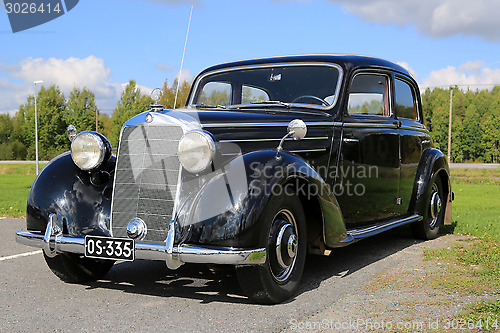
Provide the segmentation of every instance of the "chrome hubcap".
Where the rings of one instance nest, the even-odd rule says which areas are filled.
[[[441,198],[439,194],[439,190],[436,184],[433,184],[431,191],[430,202],[430,216],[431,218],[430,227],[433,228],[435,227],[438,221],[439,214],[441,210],[442,206]]]
[[[291,212],[287,210],[282,210],[275,216],[270,236],[270,249],[272,253],[270,256],[270,266],[273,277],[277,282],[281,283],[285,282],[291,275],[296,260],[298,248],[298,238],[296,232],[296,225],[295,220]]]

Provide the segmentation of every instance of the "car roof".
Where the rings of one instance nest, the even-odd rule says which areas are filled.
[[[205,74],[205,73],[228,68],[270,64],[277,63],[318,63],[322,62],[329,63],[334,63],[339,65],[348,70],[364,67],[388,68],[402,73],[412,77],[410,73],[404,68],[396,63],[380,58],[370,56],[346,54],[311,54],[309,55],[294,55],[271,57],[250,59],[224,63],[209,67],[201,72],[198,76]]]

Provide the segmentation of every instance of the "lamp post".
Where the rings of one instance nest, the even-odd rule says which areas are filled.
[[[43,81],[42,80],[38,80],[33,82],[35,86],[35,140],[36,160],[36,174],[37,176],[39,172],[39,168],[38,149],[38,139],[37,120],[37,84],[43,83]]]
[[[449,122],[448,141],[448,163],[451,163],[451,145],[452,125],[452,115],[453,95],[453,87],[450,87],[450,99],[449,118]]]

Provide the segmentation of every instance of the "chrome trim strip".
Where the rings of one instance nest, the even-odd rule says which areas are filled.
[[[398,125],[388,124],[368,123],[344,123],[343,126],[346,127],[353,127],[358,128],[362,127],[375,128],[383,128],[398,129]]]
[[[227,143],[246,142],[264,142],[275,141],[279,141],[282,139],[280,138],[269,138],[265,139],[245,139],[225,140],[217,140],[221,143]],[[327,140],[330,138],[326,137],[306,137],[301,140]],[[287,138],[284,140],[289,141],[294,141],[294,139],[292,138]]]
[[[346,123],[339,122],[335,122],[334,125],[336,127],[353,127],[357,128],[361,127],[376,128],[385,128],[398,129],[397,125],[389,124],[367,123],[352,123],[344,122]],[[430,132],[425,128],[414,127],[408,126],[401,126],[400,129],[410,130],[419,132],[428,133]]]
[[[277,122],[275,123],[219,123],[201,124],[202,128],[208,128],[229,127],[274,127],[283,126],[287,127],[290,123],[281,122]],[[333,126],[335,122],[306,122],[307,127],[308,126]]]
[[[429,132],[426,128],[415,127],[407,126],[401,126],[400,129],[402,129],[414,131],[426,133],[430,133]]]
[[[335,88],[335,97],[333,102],[327,107],[304,105],[303,108],[309,108],[321,110],[331,110],[335,106],[337,102],[339,97],[340,87],[343,80],[343,70],[341,66],[337,64],[325,62],[284,62],[286,63],[261,64],[242,66],[224,68],[208,72],[199,77],[193,85],[191,97],[188,104],[190,106],[194,104],[194,98],[198,89],[200,82],[208,76],[221,73],[233,71],[253,69],[266,68],[281,67],[314,66],[325,66],[335,68],[339,71],[338,75],[337,84]],[[299,108],[301,107],[299,103],[289,103],[295,106],[296,104]]]
[[[308,149],[290,150],[286,150],[288,149],[282,150],[286,153],[299,153],[318,152],[322,152],[327,151],[327,148],[321,148],[317,149]],[[240,152],[237,153],[222,153],[222,156],[238,156],[243,154]]]
[[[310,149],[294,150],[289,150],[289,152],[294,153],[298,153],[315,152],[322,152],[327,150],[327,148],[322,148],[320,149]],[[285,151],[286,153],[286,150]]]
[[[242,264],[247,265],[263,264],[266,260],[266,248],[246,249],[182,244],[181,246],[172,246],[172,253],[179,259],[180,263],[202,263],[225,264],[238,265]],[[59,252],[68,252],[80,254],[84,254],[85,250],[85,243],[84,238],[65,236],[56,236],[52,234],[47,240],[51,243],[51,250],[56,254]],[[166,261],[168,256],[166,245],[161,245],[142,243],[135,243],[135,258],[140,259]],[[16,232],[16,242],[33,247],[45,249],[46,245],[44,240],[45,234],[41,232],[33,232],[21,230]]]
[[[416,214],[400,219],[392,220],[388,222],[360,229],[354,229],[348,230],[348,238],[342,242],[349,242],[354,240],[359,239],[365,238],[382,232],[408,223],[417,222],[424,218],[420,215]]]

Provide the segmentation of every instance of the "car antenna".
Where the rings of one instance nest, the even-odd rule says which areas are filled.
[[[182,58],[181,63],[178,80],[177,82],[176,93],[175,95],[173,109],[175,109],[179,90],[180,83],[182,72],[184,58],[186,49],[189,32],[191,20],[193,9],[193,4],[191,7],[190,13],[187,30]]]

